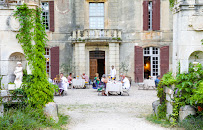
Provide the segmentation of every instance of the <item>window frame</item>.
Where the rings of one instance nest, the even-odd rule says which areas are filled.
[[[48,24],[48,26],[45,26],[45,29],[47,31],[51,30],[50,29],[50,15],[49,2],[47,1],[43,1],[41,2],[42,10],[43,23],[45,25],[46,25],[46,22],[45,23],[44,20],[46,21],[46,18],[45,17],[46,15],[43,15],[43,13],[48,13],[47,18],[48,23],[47,21]],[[47,3],[48,5],[48,10],[43,10],[43,3]]]
[[[150,57],[150,61],[151,69],[150,67],[151,71],[151,76],[154,78],[156,78],[157,75],[160,75],[160,48],[157,47],[147,47],[143,49],[143,59],[145,56],[149,56]],[[154,70],[152,69],[158,69],[158,74],[156,75],[157,74],[153,75],[154,71]],[[156,57],[158,57],[158,60],[155,60],[155,62],[158,61],[158,64],[156,63],[154,64],[153,61],[154,63],[154,59],[152,59]],[[157,50],[158,54],[153,54],[153,52],[156,52]],[[159,66],[157,67],[155,66],[155,68],[153,68],[153,65],[157,65]],[[144,52],[149,52],[149,54],[147,54]],[[155,48],[156,50],[153,49]],[[157,73],[156,71],[155,73]],[[147,51],[146,50],[147,48]]]
[[[88,12],[89,18],[88,16],[89,22],[89,29],[104,29],[105,27],[105,2],[90,2],[87,4],[89,4],[89,8]],[[103,6],[102,15],[91,15],[91,5],[90,4],[96,4],[96,5],[100,3],[102,3]],[[102,18],[103,20],[103,24],[101,28],[98,27],[99,23],[98,25],[97,23],[95,28],[93,27],[91,27],[91,20],[90,20],[92,17],[93,19],[96,18]],[[97,6],[95,10],[99,11],[98,10],[97,8],[99,7]]]
[[[45,50],[45,56],[44,54],[46,61],[44,62],[46,62],[46,72],[50,77],[51,73],[51,49],[46,47]],[[49,59],[49,61],[47,61],[48,57]],[[48,65],[50,67],[48,68],[47,67]],[[47,70],[49,70],[49,72],[47,72]],[[47,65],[48,62],[50,63],[48,64]],[[48,55],[47,53],[48,51]]]
[[[148,20],[148,29],[150,32],[153,28],[152,27],[152,23],[153,19],[152,21],[153,17],[153,3],[154,2],[150,1],[148,3],[148,15],[149,13]],[[150,6],[151,6],[151,7],[150,8]]]

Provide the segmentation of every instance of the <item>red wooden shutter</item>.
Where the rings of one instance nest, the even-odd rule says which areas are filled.
[[[135,75],[135,82],[143,82],[144,74],[144,63],[143,58],[144,60],[143,55],[143,48],[138,46],[135,46],[135,54],[134,58],[135,64],[134,62],[135,66],[135,73],[134,71]]]
[[[59,72],[59,47],[52,47],[51,50],[51,77],[52,79],[56,77],[57,74],[58,76]]]
[[[149,2],[148,1],[144,1],[143,4],[143,30],[147,31],[149,27],[148,28],[149,24],[149,18],[148,5]]]
[[[155,30],[160,30],[160,0],[153,0],[152,3],[152,9],[153,7],[152,14],[152,29]]]
[[[49,5],[50,17],[50,31],[54,32],[55,31],[54,22],[54,1],[49,1]]]
[[[163,46],[165,47],[161,47],[160,50],[160,67],[161,77],[166,73],[169,71],[169,46]]]

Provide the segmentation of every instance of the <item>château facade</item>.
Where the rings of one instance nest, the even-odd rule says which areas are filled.
[[[70,72],[74,73],[74,76],[79,76],[84,72],[92,79],[95,73],[104,74],[109,74],[111,66],[114,65],[117,71],[117,79],[120,72],[124,73],[136,82],[142,82],[150,76],[155,77],[158,75],[162,75],[168,71],[172,71],[176,72],[177,62],[180,61],[182,65],[188,64],[190,54],[196,50],[202,51],[201,41],[202,29],[194,31],[191,35],[198,35],[198,39],[195,39],[197,46],[189,52],[185,52],[180,45],[187,43],[187,47],[191,48],[190,33],[183,35],[181,26],[187,26],[181,23],[186,15],[194,15],[196,19],[195,10],[202,11],[202,6],[199,0],[178,0],[179,4],[177,4],[175,10],[172,10],[168,0],[40,0],[0,0],[0,60],[1,58],[0,67],[1,75],[5,75],[2,83],[12,82],[14,76],[13,71],[16,61],[22,61],[24,68],[28,67],[21,47],[16,38],[16,35],[20,27],[19,23],[12,15],[17,6],[26,2],[30,8],[41,6],[43,11],[44,22],[48,38],[47,46],[45,55],[47,72],[52,79],[61,72],[67,73]],[[181,60],[181,53],[188,53],[186,57]],[[65,65],[69,67],[69,71],[64,72],[63,67]],[[192,4],[193,8],[189,7],[191,1],[195,1],[195,4]],[[193,13],[187,13],[185,6]],[[188,26],[191,20],[189,18]],[[191,29],[190,25],[187,29]],[[180,42],[184,39],[184,43]],[[182,71],[186,71],[185,67]]]

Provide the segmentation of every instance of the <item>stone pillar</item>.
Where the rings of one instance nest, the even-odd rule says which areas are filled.
[[[188,72],[189,67],[189,63],[188,59],[181,59],[180,62],[180,73]]]
[[[167,113],[166,116],[168,120],[170,118],[170,114],[171,116],[173,112],[173,108],[172,104],[173,100],[172,102],[174,92],[172,88],[165,87],[166,99],[167,112],[166,110]]]
[[[2,104],[0,104],[0,117],[3,117],[4,109],[4,105]]]
[[[109,43],[109,63],[110,67],[109,65],[110,68],[113,64],[114,65],[117,73],[116,77],[118,80],[119,76],[119,43]]]
[[[76,72],[76,76],[80,76],[81,74],[85,72],[85,67],[86,63],[85,58],[86,57],[85,54],[85,43],[75,43],[75,60]]]

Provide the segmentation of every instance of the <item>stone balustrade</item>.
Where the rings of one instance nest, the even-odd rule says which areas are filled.
[[[108,39],[121,40],[122,31],[118,29],[87,29],[83,30],[76,30],[72,32],[72,40],[75,40],[79,39],[83,40],[88,39]]]

